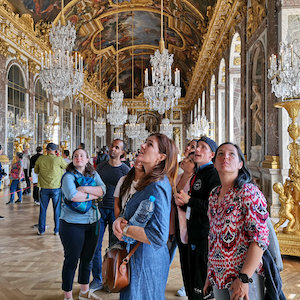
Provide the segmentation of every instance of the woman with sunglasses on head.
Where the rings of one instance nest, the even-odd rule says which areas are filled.
[[[209,204],[208,215],[210,224],[209,241],[209,254],[208,273],[204,289],[204,295],[209,290],[209,286],[212,285],[214,295],[216,300],[260,300],[264,299],[264,281],[263,274],[262,255],[269,245],[267,221],[268,216],[266,199],[256,185],[251,182],[251,174],[246,164],[244,156],[238,146],[232,143],[226,142],[219,146],[216,151],[213,161],[220,178],[221,186],[216,187],[211,193],[209,200]]]
[[[79,300],[88,299],[102,299],[89,291],[89,280],[91,268],[91,262],[96,248],[99,235],[99,224],[100,214],[98,208],[94,201],[105,194],[106,188],[102,180],[89,161],[88,152],[84,149],[77,149],[73,152],[72,161],[67,167],[66,172],[62,179],[62,188],[63,199],[61,209],[59,232],[64,249],[64,256],[65,256],[62,273],[62,288],[64,292],[64,300],[73,299],[72,292],[73,282],[77,265],[79,260],[78,282],[81,286],[79,296]]]
[[[168,276],[169,266],[169,255],[167,244],[169,229],[170,209],[172,194],[172,190],[175,186],[174,182],[177,172],[177,150],[174,142],[163,134],[153,134],[148,137],[146,141],[141,147],[138,157],[144,168],[146,174],[139,181],[136,187],[137,192],[128,201],[123,215],[116,219],[113,226],[114,232],[118,239],[122,240],[123,235],[142,242],[133,255],[130,260],[130,285],[120,292],[120,299],[124,300],[137,299],[150,299],[160,300],[165,299],[165,290]],[[152,216],[144,228],[137,226],[129,226],[128,221],[132,217],[142,201],[151,197],[149,196],[155,196],[155,208]],[[131,244],[131,249],[136,245]]]

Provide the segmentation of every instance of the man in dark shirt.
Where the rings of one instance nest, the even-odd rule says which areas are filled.
[[[38,177],[37,174],[34,173],[34,170],[35,164],[39,156],[43,155],[43,149],[40,145],[36,148],[36,152],[38,152],[30,158],[29,176],[33,184],[33,196],[34,202],[36,205],[40,205],[40,193],[39,188],[37,185],[38,181]]]
[[[114,197],[113,195],[117,184],[120,178],[125,175],[129,172],[130,168],[121,162],[120,158],[125,151],[125,143],[119,139],[115,139],[112,143],[109,150],[109,161],[102,161],[98,164],[96,169],[106,186],[106,193],[104,197],[102,202],[99,203],[99,209],[101,214],[100,225],[100,231],[99,238],[96,250],[94,255],[93,262],[92,272],[93,276],[93,280],[90,285],[90,289],[92,292],[103,288],[102,281],[102,258],[101,254],[102,244],[104,234],[107,224],[109,227],[109,247],[119,240],[113,235],[112,226],[115,219],[114,212]]]
[[[209,221],[207,216],[209,195],[212,189],[220,184],[219,176],[212,162],[217,146],[213,140],[207,137],[202,137],[197,143],[197,147],[195,151],[194,160],[197,166],[197,170],[190,182],[190,190],[189,195],[182,191],[176,194],[175,201],[178,206],[185,206],[186,211],[188,238],[188,258],[182,267],[185,271],[184,282],[187,295],[189,300],[203,300],[203,289],[206,278],[207,272],[208,240],[209,226]]]

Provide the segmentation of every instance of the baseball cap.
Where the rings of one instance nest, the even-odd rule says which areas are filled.
[[[57,145],[53,143],[48,143],[46,147],[47,150],[53,151],[57,150]]]
[[[202,141],[208,144],[212,151],[212,152],[216,152],[217,146],[217,145],[214,140],[210,139],[209,137],[203,136],[198,140],[199,141],[197,142]]]

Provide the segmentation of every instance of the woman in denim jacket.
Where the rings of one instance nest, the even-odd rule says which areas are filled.
[[[65,299],[73,299],[72,293],[72,289],[75,272],[77,267],[78,261],[80,258],[78,277],[78,281],[81,285],[79,299],[101,299],[89,292],[89,279],[91,268],[91,261],[97,244],[99,233],[99,224],[100,214],[96,205],[92,205],[85,213],[76,211],[67,203],[84,202],[97,199],[105,194],[106,188],[98,173],[94,169],[90,163],[87,152],[83,149],[77,149],[73,152],[72,161],[67,168],[67,172],[62,179],[62,193],[65,200],[62,202],[61,211],[59,233],[64,249],[64,256],[65,256],[62,273],[62,287]],[[84,181],[88,179],[93,181],[93,186],[89,185],[79,186],[78,183],[79,180]]]

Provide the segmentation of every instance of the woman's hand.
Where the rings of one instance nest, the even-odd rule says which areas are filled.
[[[236,278],[233,282],[229,290],[233,291],[231,296],[230,300],[249,300],[248,291],[249,293],[249,284],[247,283],[243,283],[239,280],[241,279]]]
[[[113,226],[113,232],[116,237],[120,240],[122,240],[123,232],[123,230],[127,223],[128,223],[127,220],[121,217],[119,217],[114,221]]]
[[[203,290],[203,295],[205,296],[209,294],[211,290],[211,284],[207,276]]]
[[[180,192],[175,194],[174,196],[176,205],[178,206],[182,206],[188,203],[190,198],[190,196],[182,190]]]
[[[79,191],[85,193],[85,186],[80,186],[76,188],[78,192]]]

